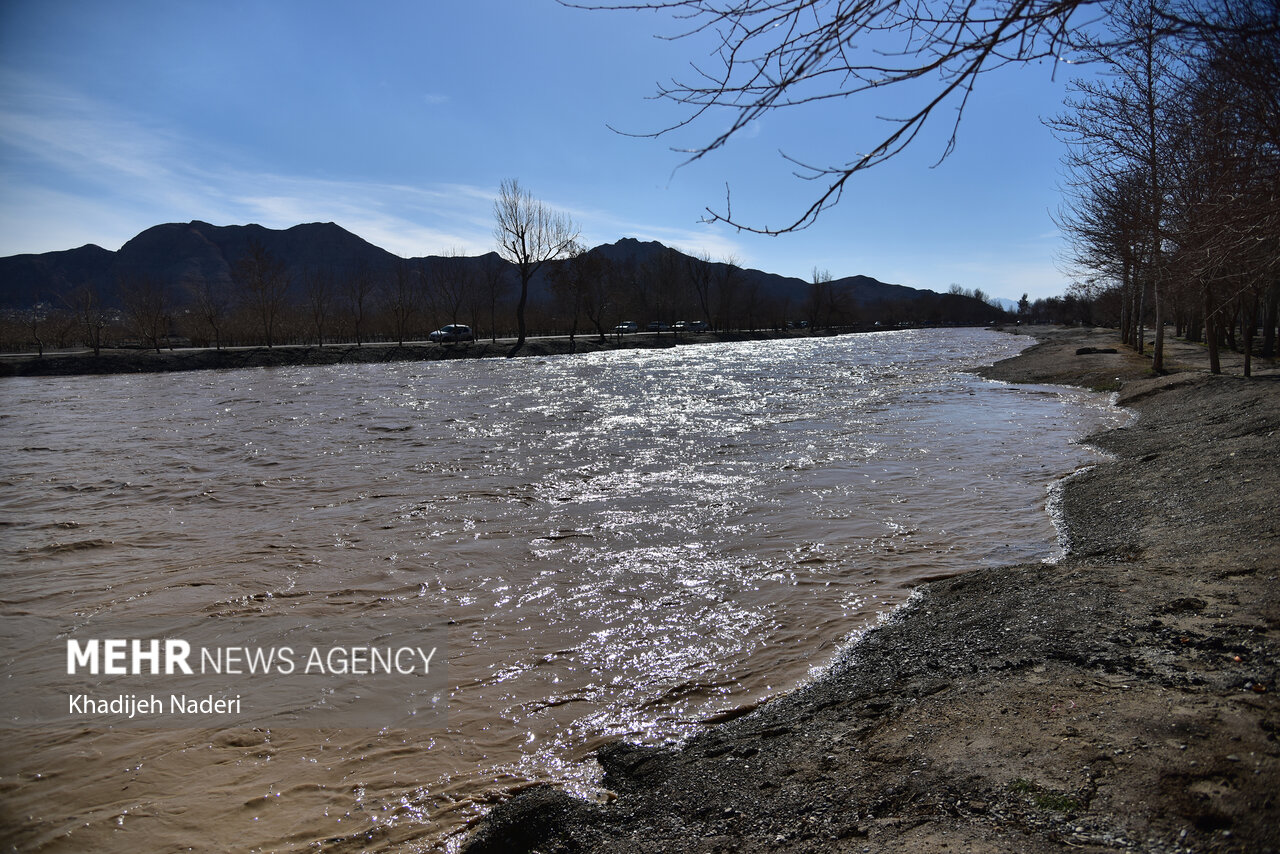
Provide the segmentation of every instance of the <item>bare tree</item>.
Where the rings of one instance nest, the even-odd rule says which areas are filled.
[[[403,346],[406,338],[406,334],[414,318],[419,312],[423,286],[423,278],[421,269],[402,259],[395,264],[390,285],[385,295],[385,306],[391,317],[396,338],[399,345]]]
[[[247,305],[259,324],[267,348],[273,347],[275,334],[286,306],[290,279],[285,265],[257,240],[251,240],[245,252],[234,266],[232,274],[246,300]]]
[[[164,284],[152,276],[143,274],[120,279],[118,288],[123,304],[125,318],[131,330],[150,344],[158,353],[161,349],[161,338],[167,338],[171,320],[170,305]]]
[[[1086,167],[1065,189],[1064,205],[1057,218],[1058,224],[1072,241],[1072,250],[1067,259],[1070,265],[1087,272],[1085,280],[1078,283],[1078,289],[1095,297],[1106,289],[1108,281],[1116,283],[1119,291],[1121,336],[1123,342],[1143,353],[1143,325],[1146,278],[1138,275],[1142,244],[1140,221],[1144,193],[1141,176],[1129,173],[1107,176],[1093,173]],[[1089,161],[1086,154],[1082,162],[1087,165]]]
[[[1206,24],[1190,37],[1172,41],[1162,29],[1168,17],[1156,0],[1116,0],[1109,6],[1113,28],[1123,37],[1123,49],[1096,50],[1109,75],[1074,85],[1070,114],[1051,121],[1051,127],[1070,144],[1067,205],[1060,222],[1073,241],[1073,261],[1089,271],[1080,290],[1095,302],[1107,293],[1106,280],[1118,282],[1120,323],[1125,341],[1143,352],[1145,318],[1154,314],[1153,370],[1162,370],[1165,323],[1171,318],[1176,331],[1199,340],[1201,324],[1212,371],[1220,371],[1219,346],[1235,346],[1238,323],[1247,373],[1251,372],[1252,338],[1280,272],[1280,112],[1280,6],[1272,0],[1238,0],[1218,6],[1207,0]]]
[[[809,292],[808,307],[809,320],[812,328],[816,330],[827,327],[831,324],[833,315],[833,297],[832,274],[827,270],[820,270],[815,266],[812,272]]]
[[[103,332],[110,320],[110,314],[103,301],[98,285],[91,281],[75,287],[64,299],[82,331],[84,343],[92,348],[95,356],[100,355],[102,344]]]
[[[334,295],[334,277],[331,269],[309,268],[304,275],[303,285],[307,311],[317,345],[323,348],[326,323],[330,316]]]
[[[606,260],[587,251],[586,247],[576,242],[569,252],[569,258],[553,267],[549,275],[553,294],[562,312],[568,317],[570,343],[573,350],[580,320],[584,314],[595,327],[602,342],[605,338],[602,316],[607,300],[607,289],[605,285]]]
[[[718,267],[718,275],[716,286],[719,299],[719,306],[714,326],[718,330],[726,330],[739,325],[741,291],[743,280],[740,257],[730,254],[722,260]]]
[[[37,347],[38,357],[43,357],[46,340],[50,339],[60,345],[79,321],[67,310],[57,308],[49,303],[41,300],[35,300],[30,308],[10,316],[14,320],[18,321],[17,326],[25,327]]]
[[[676,319],[673,315],[683,301],[686,269],[682,254],[675,249],[664,248],[648,263],[647,278],[651,281],[649,290],[651,319],[656,320],[672,321]]]
[[[441,257],[436,259],[432,265],[431,290],[437,304],[449,323],[458,323],[464,306],[476,289],[476,278],[469,260],[461,249],[452,248]]]
[[[357,267],[349,272],[344,284],[343,293],[347,315],[347,319],[351,322],[354,340],[358,347],[362,346],[364,328],[368,314],[372,307],[377,288],[377,281],[366,264],[360,263]]]
[[[1208,49],[1198,59],[1178,102],[1185,108],[1175,136],[1173,163],[1178,170],[1172,200],[1171,236],[1177,247],[1179,272],[1190,285],[1188,296],[1198,292],[1212,371],[1220,372],[1219,339],[1232,342],[1235,322],[1239,323],[1245,376],[1252,374],[1253,340],[1261,312],[1270,311],[1280,277],[1280,154],[1280,37],[1227,37],[1211,39]],[[1273,335],[1274,321],[1267,321],[1268,334]]]
[[[686,276],[696,296],[701,314],[700,319],[704,321],[709,325],[713,322],[712,305],[712,300],[715,283],[710,254],[703,250],[685,256]]]
[[[217,350],[223,346],[223,336],[232,308],[232,296],[223,283],[208,278],[204,278],[189,287],[193,310],[199,324],[205,327],[201,334],[210,333]]]
[[[23,313],[22,318],[23,322],[37,346],[37,356],[43,359],[45,331],[47,312],[43,306],[34,306]]]
[[[499,246],[499,253],[506,260],[515,265],[520,276],[521,288],[516,312],[518,336],[512,355],[524,345],[526,338],[526,311],[529,283],[535,273],[547,262],[563,257],[577,240],[579,233],[577,225],[568,217],[537,200],[514,179],[503,180],[494,208],[496,222],[494,234]]]
[[[488,314],[490,341],[496,343],[497,325],[497,309],[499,302],[505,298],[510,287],[507,264],[496,254],[491,253],[483,259],[480,273],[483,295]]]
[[[612,287],[615,280],[613,263],[607,257],[591,253],[587,267],[583,274],[582,291],[582,309],[588,320],[596,329],[599,341],[603,343],[606,339],[607,318],[614,307],[616,296]]]
[[[1166,199],[1172,183],[1168,153],[1171,118],[1168,111],[1179,61],[1161,31],[1161,19],[1154,0],[1117,0],[1112,8],[1112,19],[1124,37],[1125,48],[1118,50],[1107,44],[1089,45],[1095,59],[1110,71],[1109,77],[1073,82],[1074,96],[1067,101],[1070,112],[1049,122],[1054,132],[1072,148],[1068,162],[1078,184],[1100,183],[1105,186],[1125,187],[1132,210],[1125,211],[1134,227],[1133,248],[1145,288],[1150,287],[1153,302],[1155,338],[1152,367],[1157,373],[1163,371],[1164,319],[1163,285],[1167,269]]]
[[[607,296],[601,308],[602,327],[615,330],[622,321],[639,319],[644,308],[642,300],[642,271],[634,258],[624,258],[607,265],[603,271],[604,281],[603,286]]]

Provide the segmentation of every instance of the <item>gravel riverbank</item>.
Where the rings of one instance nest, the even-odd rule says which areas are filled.
[[[1063,562],[982,569],[929,584],[887,624],[866,634],[822,679],[735,719],[718,723],[675,751],[616,743],[599,752],[611,803],[590,803],[538,786],[491,811],[470,841],[468,852],[627,852],[1280,851],[1280,601],[1280,376],[1272,368],[1252,380],[1188,370],[1159,378],[1104,330],[1045,330],[1026,353],[981,372],[994,379],[1118,389],[1118,403],[1139,413],[1133,425],[1089,438],[1115,458],[1065,480],[1059,493],[1071,549]]]

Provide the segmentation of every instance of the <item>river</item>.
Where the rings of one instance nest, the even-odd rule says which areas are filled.
[[[595,797],[598,770],[587,754],[608,739],[677,741],[708,717],[789,690],[820,670],[842,646],[903,601],[921,581],[985,565],[1052,559],[1059,548],[1047,505],[1052,481],[1097,458],[1078,438],[1121,419],[1102,394],[988,382],[964,371],[1019,352],[1028,339],[981,330],[910,330],[863,335],[693,346],[556,357],[0,381],[1,608],[10,627],[31,619],[82,627],[153,618],[192,632],[220,618],[255,617],[343,627],[370,611],[432,623],[447,635],[445,718],[415,726],[299,727],[108,728],[71,722],[8,726],[0,767],[4,836],[17,851],[412,851],[456,847],[466,825],[498,799],[533,781],[550,780]],[[5,635],[6,678],[22,679],[25,693],[52,689],[55,680],[32,664],[47,638]]]

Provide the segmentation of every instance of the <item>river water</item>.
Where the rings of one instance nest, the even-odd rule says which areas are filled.
[[[421,727],[326,729],[271,726],[191,729],[109,729],[71,725],[7,728],[0,768],[4,839],[19,851],[360,850],[428,851],[457,845],[462,830],[496,800],[532,781],[553,780],[591,797],[599,771],[586,754],[608,739],[676,740],[710,717],[795,687],[924,580],[984,565],[1053,558],[1058,544],[1046,505],[1051,481],[1095,459],[1076,439],[1121,418],[1101,394],[987,382],[963,371],[1016,353],[1027,340],[981,330],[946,330],[710,345],[560,357],[49,379],[8,379],[0,383],[1,605],[5,621],[42,617],[66,623],[156,615],[192,625],[228,615],[278,616],[337,626],[367,611],[435,616],[448,629],[446,720]],[[5,649],[9,672],[23,668],[23,649]]]

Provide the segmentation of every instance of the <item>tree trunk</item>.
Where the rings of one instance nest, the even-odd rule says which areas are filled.
[[[1134,336],[1135,334],[1135,346],[1138,354],[1142,356],[1145,352],[1145,332],[1143,319],[1146,282],[1144,279],[1137,291],[1137,303],[1135,315]]]
[[[1242,339],[1244,354],[1244,377],[1252,377],[1252,347],[1258,311],[1258,302],[1256,296],[1251,296],[1242,310]]]
[[[1195,342],[1203,341],[1202,332],[1203,326],[1201,316],[1196,313],[1196,309],[1189,307],[1189,318],[1186,325],[1186,337],[1188,341]]]
[[[1153,371],[1158,374],[1163,373],[1164,369],[1163,364],[1164,340],[1165,332],[1162,303],[1160,289],[1157,284],[1153,289],[1153,297],[1155,305],[1155,316],[1154,320],[1155,332],[1152,367]]]
[[[510,356],[518,352],[526,342],[526,310],[529,280],[531,276],[522,269],[521,274],[521,291],[519,300],[517,304],[517,341],[510,352]]]
[[[1204,326],[1204,334],[1209,356],[1211,374],[1221,374],[1220,358],[1218,346],[1218,336],[1215,328],[1216,320],[1216,315],[1213,308],[1211,290],[1206,286],[1203,291],[1205,321]]]
[[[1273,286],[1270,290],[1265,302],[1264,321],[1264,334],[1261,355],[1266,358],[1271,358],[1275,355],[1276,347],[1276,331],[1277,325],[1280,320],[1280,289]]]

